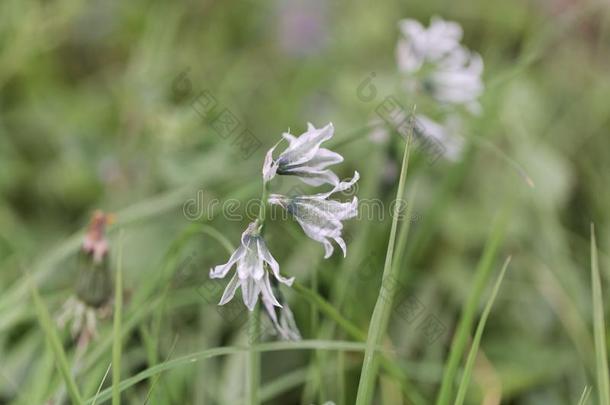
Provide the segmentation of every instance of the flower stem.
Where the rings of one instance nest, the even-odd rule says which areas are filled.
[[[266,217],[266,210],[268,194],[267,182],[263,181],[262,191],[257,221],[261,229],[264,225]]]
[[[257,344],[260,331],[260,327],[259,306],[257,304],[253,311],[249,312],[249,321],[248,330],[249,348],[250,346],[248,361],[248,374],[247,378],[248,402],[251,405],[259,405],[259,398],[258,391],[260,379],[260,353],[252,348]]]

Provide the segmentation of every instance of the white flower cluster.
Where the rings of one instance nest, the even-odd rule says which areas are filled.
[[[433,133],[436,141],[441,141],[446,147],[445,155],[449,158],[456,158],[461,148],[461,141],[457,133],[459,126],[458,113],[464,110],[471,114],[478,115],[482,111],[478,100],[485,88],[482,82],[483,62],[480,56],[460,44],[463,32],[461,27],[458,23],[446,21],[437,17],[433,17],[427,29],[416,20],[406,19],[399,22],[401,37],[397,43],[396,54],[398,67],[405,80],[407,91],[411,93],[424,93],[438,104],[446,117],[445,124],[437,123],[422,114],[416,117],[419,122],[425,122],[421,136],[429,136],[429,132]]]
[[[295,176],[307,184],[314,186],[328,184],[334,187],[330,191],[311,195],[288,196],[277,194],[271,194],[263,204],[279,205],[288,211],[300,225],[307,236],[324,245],[326,258],[330,257],[335,249],[330,241],[335,241],[346,256],[346,245],[342,237],[343,221],[357,216],[358,199],[354,197],[351,202],[344,203],[329,199],[334,194],[349,189],[359,180],[358,171],[351,180],[343,182],[327,167],[343,161],[343,157],[335,152],[321,147],[322,143],[332,138],[334,131],[333,125],[329,124],[322,128],[317,129],[309,123],[307,131],[298,137],[286,133],[282,136],[290,145],[274,159],[273,154],[278,144],[267,152],[262,171],[264,186],[277,175],[290,175]],[[242,235],[240,246],[234,251],[227,263],[214,267],[210,272],[210,278],[224,278],[235,264],[237,269],[226,288],[219,304],[224,305],[233,298],[238,288],[241,288],[243,302],[250,311],[254,309],[260,295],[267,313],[281,337],[292,340],[300,338],[292,313],[279,292],[279,283],[291,286],[295,278],[286,278],[281,275],[278,262],[273,258],[262,236],[264,217],[250,223]],[[279,318],[276,309],[280,309]]]

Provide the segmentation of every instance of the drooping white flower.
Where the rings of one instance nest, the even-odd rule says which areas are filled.
[[[481,77],[483,70],[483,62],[480,56],[461,45],[462,30],[458,23],[445,21],[436,17],[431,20],[430,26],[426,29],[418,22],[414,20],[403,20],[399,23],[402,34],[402,38],[398,41],[396,53],[399,69],[406,77],[406,85],[408,89],[419,89],[427,93],[438,102],[445,104],[465,106],[471,113],[476,114],[480,113],[480,106],[477,100],[482,93],[484,88]]]
[[[355,217],[358,209],[358,200],[355,196],[351,202],[342,203],[338,201],[328,199],[332,194],[346,190],[352,187],[359,180],[359,173],[355,172],[354,177],[349,181],[339,183],[330,192],[290,197],[278,194],[269,195],[268,203],[279,205],[288,211],[298,222],[307,236],[316,241],[322,243],[325,249],[325,258],[330,257],[334,250],[331,240],[335,241],[342,249],[344,256],[346,255],[346,245],[341,235],[343,227],[342,221]]]
[[[332,138],[334,131],[332,123],[317,129],[310,122],[306,132],[297,137],[287,133],[283,133],[283,138],[290,144],[277,158],[273,159],[273,153],[277,145],[270,149],[267,153],[263,167],[263,178],[265,182],[271,180],[276,174],[283,175],[293,175],[298,177],[307,184],[314,186],[325,184],[337,185],[339,181],[338,176],[327,167],[343,161],[343,157],[337,153],[325,148],[319,147],[322,143]]]
[[[237,269],[227,286],[218,305],[224,305],[233,298],[238,287],[241,287],[243,302],[251,312],[256,304],[260,294],[264,304],[273,306],[282,307],[274,295],[271,287],[269,270],[278,281],[291,286],[295,278],[285,278],[280,274],[279,265],[269,251],[260,233],[260,225],[253,221],[243,233],[241,239],[241,244],[233,253],[227,263],[217,266],[210,270],[210,278],[224,278],[235,263]]]

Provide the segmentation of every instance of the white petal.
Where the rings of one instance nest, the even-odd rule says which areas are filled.
[[[327,198],[331,195],[335,193],[344,191],[350,188],[359,180],[360,176],[358,171],[355,171],[353,178],[347,181],[341,182],[336,185],[330,192],[316,194],[312,197],[323,199]]]
[[[279,325],[274,304],[270,301],[266,300],[264,297],[262,301],[268,315],[272,321],[274,325],[275,328],[278,329]]]
[[[294,281],[294,277],[289,278],[285,278],[280,274],[280,270],[278,262],[274,259],[263,240],[259,240],[259,249],[261,253],[263,261],[267,262],[277,280],[289,286],[291,286]]]
[[[250,311],[253,311],[255,306],[257,302],[260,291],[259,285],[256,281],[251,278],[240,279],[241,286],[243,302]]]
[[[236,291],[240,284],[237,275],[234,275],[228,283],[220,300],[219,305],[223,305],[230,301],[234,296]]]
[[[310,238],[324,245],[325,253],[324,259],[331,256],[334,250],[332,244],[328,241],[328,237],[334,237],[340,235],[340,231],[336,232],[331,232],[325,231],[320,228],[297,217],[296,216],[297,221],[301,226],[306,235]]]
[[[271,148],[266,154],[262,171],[263,176],[263,180],[266,182],[270,181],[275,175],[277,170],[277,163],[274,162],[273,158],[273,154],[275,147],[276,149],[277,144]]]
[[[346,257],[346,252],[347,248],[344,240],[340,237],[335,237],[334,239],[340,247],[342,249],[344,257]]]
[[[334,128],[332,123],[320,129],[316,129],[311,126],[307,131],[291,142],[290,146],[277,158],[280,165],[278,171],[281,173],[283,166],[292,166],[302,164],[310,160],[316,155],[321,143],[333,137]]]
[[[237,263],[237,273],[241,279],[253,278],[260,279],[264,273],[262,260],[259,258],[258,251],[256,243],[256,238],[251,238],[251,242],[248,244],[248,248],[246,252],[241,259]]]
[[[334,248],[330,242],[325,238],[322,242],[324,246],[325,252],[324,258],[326,259],[330,257],[334,251]]]
[[[210,278],[221,278],[225,277],[234,264],[244,255],[245,249],[241,246],[235,250],[228,261],[228,262],[222,265],[215,266],[214,268],[210,270]]]
[[[296,137],[289,133],[284,133],[283,132],[282,137],[289,142],[289,146],[290,146],[295,142],[297,141],[297,137]]]
[[[306,166],[315,169],[323,169],[331,165],[337,164],[343,162],[344,158],[339,154],[328,149],[324,148],[320,148],[314,157],[308,162]]]
[[[325,184],[330,184],[334,186],[339,183],[339,179],[335,173],[328,169],[324,170],[315,170],[308,167],[301,167],[294,169],[290,169],[282,174],[293,175],[298,176],[300,180],[307,184],[316,187]]]
[[[281,308],[282,306],[278,301],[274,295],[270,283],[269,277],[269,273],[266,273],[261,283],[259,284],[261,289],[263,303],[269,303],[273,305]]]

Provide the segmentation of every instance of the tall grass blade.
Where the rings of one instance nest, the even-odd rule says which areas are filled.
[[[507,215],[506,210],[496,223],[493,231],[487,242],[481,258],[477,266],[473,283],[472,291],[465,305],[453,339],[436,404],[439,405],[448,405],[452,396],[453,388],[459,364],[463,356],[478,307],[483,290],[487,283],[490,273],[492,269],[495,256],[504,234]]]
[[[103,377],[99,385],[94,398],[93,400],[93,404],[91,405],[95,405],[100,392],[108,375],[112,366],[113,365],[109,364]]]
[[[579,400],[578,405],[585,405],[589,402],[588,401],[591,391],[591,386],[587,385],[586,385],[581,396]]]
[[[459,386],[457,396],[455,401],[455,405],[462,405],[464,401],[469,385],[473,367],[478,351],[485,326],[489,315],[503,279],[507,268],[511,260],[510,255],[505,261],[499,276],[495,284],[479,321],[471,347],[467,359],[463,372],[462,378]]]
[[[115,288],[114,316],[113,323],[113,333],[112,378],[112,405],[120,405],[121,400],[119,387],[121,367],[121,348],[122,334],[121,330],[122,306],[122,295],[123,291],[122,284],[122,267],[123,245],[123,230],[120,231],[119,238],[119,242]]]
[[[363,405],[371,403],[374,395],[376,377],[377,373],[378,359],[375,347],[379,346],[382,340],[386,330],[391,311],[393,299],[393,291],[387,287],[392,280],[398,280],[394,273],[398,270],[398,266],[394,267],[392,265],[399,215],[399,203],[395,207],[388,244],[384,266],[380,290],[369,327],[367,342],[367,349],[365,353],[357,394],[356,405]],[[410,133],[405,147],[398,187],[396,195],[396,200],[401,201],[404,195],[412,134]]]
[[[78,405],[83,404],[82,398],[75,381],[70,370],[65,352],[50,315],[40,296],[34,281],[27,276],[29,280],[31,293],[36,310],[37,316],[56,361],[58,369],[63,379],[72,403]]]
[[[602,296],[601,282],[599,270],[598,257],[595,234],[594,225],[591,223],[591,266],[593,313],[595,349],[596,355],[596,363],[599,403],[602,405],[610,405],[610,382],[608,368],[604,314],[604,308]]]

